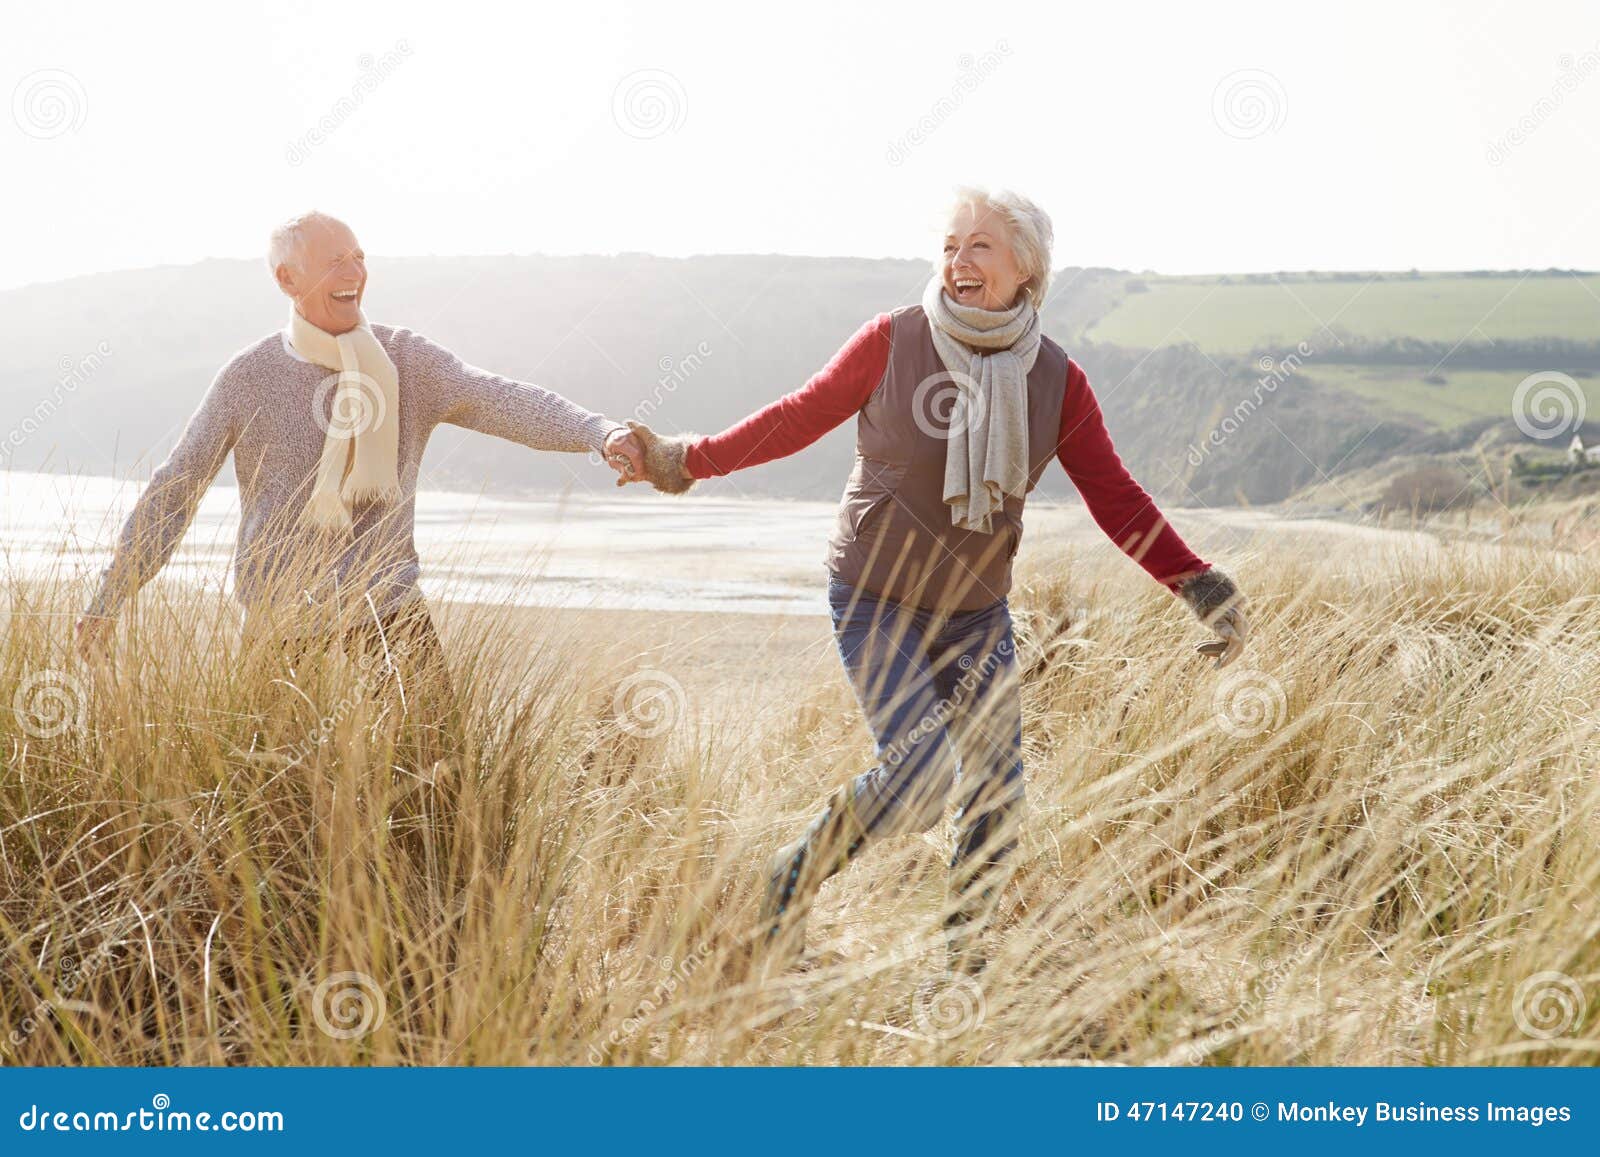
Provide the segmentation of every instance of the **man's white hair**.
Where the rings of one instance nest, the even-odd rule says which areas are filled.
[[[1053,242],[1053,225],[1048,214],[1031,200],[1011,190],[1004,189],[992,192],[978,187],[958,187],[950,210],[951,214],[963,207],[991,211],[1006,223],[1012,246],[1022,272],[1029,277],[1024,289],[1036,308],[1043,308],[1050,279]]]
[[[267,264],[275,276],[279,266],[286,265],[295,269],[305,229],[311,224],[343,224],[338,219],[318,210],[312,210],[285,221],[272,231],[267,252]]]

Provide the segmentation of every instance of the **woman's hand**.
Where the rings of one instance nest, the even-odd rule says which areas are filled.
[[[1218,569],[1212,568],[1181,582],[1178,593],[1195,613],[1218,637],[1218,642],[1202,644],[1196,649],[1201,653],[1215,658],[1214,668],[1220,669],[1227,666],[1241,654],[1248,639],[1249,625],[1244,609],[1245,600],[1229,576]]]
[[[686,453],[693,436],[664,436],[658,434],[643,423],[629,420],[629,427],[642,449],[642,467],[639,480],[648,480],[659,492],[675,494],[686,493],[694,484],[695,480],[686,467]]]

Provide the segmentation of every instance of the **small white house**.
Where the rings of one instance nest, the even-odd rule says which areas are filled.
[[[1587,463],[1600,464],[1600,444],[1586,448],[1581,441],[1581,437],[1575,434],[1569,446],[1568,455],[1569,463],[1575,465]]]

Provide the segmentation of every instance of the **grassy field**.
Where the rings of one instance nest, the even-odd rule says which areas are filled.
[[[394,766],[395,729],[358,669],[339,657],[276,678],[242,654],[233,612],[212,598],[153,587],[121,630],[114,667],[92,676],[68,657],[70,611],[81,592],[50,583],[5,588],[0,712],[0,1015],[6,1064],[1046,1063],[1090,1060],[1189,1064],[1594,1063],[1600,1056],[1599,566],[1591,556],[1462,545],[1423,554],[1356,539],[1337,550],[1264,549],[1237,560],[1257,629],[1243,662],[1218,674],[1189,653],[1202,633],[1174,601],[1105,550],[1066,560],[1037,543],[1014,603],[1023,658],[1031,817],[982,976],[948,979],[938,937],[949,832],[882,843],[823,891],[809,969],[771,975],[750,957],[759,866],[870,753],[821,618],[542,612],[448,605],[440,613],[456,681],[469,702],[448,807]],[[419,846],[414,821],[437,826]]]
[[[1086,335],[1094,341],[1143,348],[1190,341],[1211,352],[1244,352],[1256,349],[1291,348],[1303,338],[1319,349],[1329,345],[1329,329],[1377,339],[1407,337],[1449,343],[1553,336],[1585,341],[1595,340],[1600,313],[1600,276],[1472,277],[1457,275],[1425,275],[1412,281],[1387,273],[1384,280],[1298,280],[1257,282],[1213,277],[1150,277],[1147,292],[1127,293],[1089,328]]]
[[[1343,365],[1308,362],[1304,374],[1319,382],[1354,394],[1374,404],[1379,412],[1399,417],[1418,418],[1431,425],[1447,429],[1483,418],[1509,419],[1514,415],[1514,392],[1531,370],[1440,370],[1441,382],[1424,380],[1429,372],[1426,366]],[[1600,378],[1575,378],[1586,397],[1586,413],[1600,416]],[[1564,450],[1569,437],[1550,443],[1550,448]]]

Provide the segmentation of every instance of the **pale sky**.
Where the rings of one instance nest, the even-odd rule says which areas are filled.
[[[783,5],[290,2],[162,5],[58,2],[8,6],[0,49],[0,86],[11,106],[0,120],[0,288],[119,268],[261,255],[272,224],[312,205],[346,217],[372,255],[619,252],[927,256],[948,190],[961,183],[1013,186],[1038,200],[1056,219],[1056,263],[1169,271],[1600,266],[1600,4],[1574,3],[1167,4],[865,3]]]

